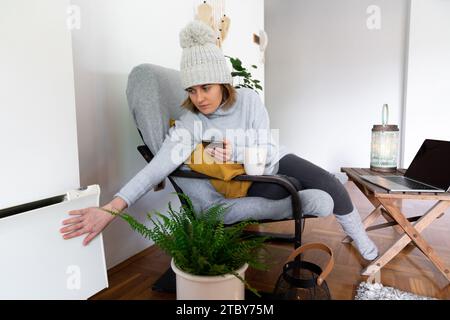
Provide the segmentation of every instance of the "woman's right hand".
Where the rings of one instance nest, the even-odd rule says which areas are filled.
[[[83,209],[70,211],[69,214],[74,217],[65,220],[61,223],[66,227],[61,228],[60,231],[63,235],[63,239],[70,239],[87,234],[83,241],[83,245],[88,245],[92,239],[93,239],[107,227],[107,226],[116,216],[104,210],[105,209],[116,212],[122,210],[126,205],[119,209],[114,209],[118,206],[113,206],[109,203],[101,208],[97,207],[91,207]]]

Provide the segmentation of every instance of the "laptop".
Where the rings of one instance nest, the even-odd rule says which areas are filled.
[[[445,141],[426,139],[423,143],[404,175],[405,176],[382,176],[362,175],[361,178],[390,191],[395,192],[430,192],[434,193],[439,192],[446,192],[450,191],[450,141]]]

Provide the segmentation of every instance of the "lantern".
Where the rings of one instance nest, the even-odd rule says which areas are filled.
[[[371,170],[383,172],[394,172],[397,168],[397,164],[399,140],[399,129],[397,125],[388,125],[388,118],[389,114],[388,105],[384,103],[382,113],[382,125],[374,125],[372,129],[371,148],[371,157],[370,166]]]

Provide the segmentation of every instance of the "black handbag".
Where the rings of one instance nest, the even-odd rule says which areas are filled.
[[[275,299],[300,300],[327,300],[331,299],[331,294],[325,279],[332,270],[334,266],[333,252],[328,246],[322,243],[309,243],[297,248],[288,258],[283,268],[283,272],[278,279],[273,294]],[[312,249],[321,250],[329,254],[329,259],[326,264],[324,269],[317,265],[311,262],[301,260],[301,254]]]

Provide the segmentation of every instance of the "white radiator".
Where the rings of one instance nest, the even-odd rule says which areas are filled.
[[[62,226],[62,221],[69,218],[68,211],[94,206],[98,208],[99,204],[100,189],[98,185],[92,185],[82,190],[72,190],[61,196],[7,209],[0,210],[0,299],[86,299],[108,286],[107,274],[102,235],[97,236],[88,246],[83,246],[82,241],[86,235],[64,241],[59,231]]]

